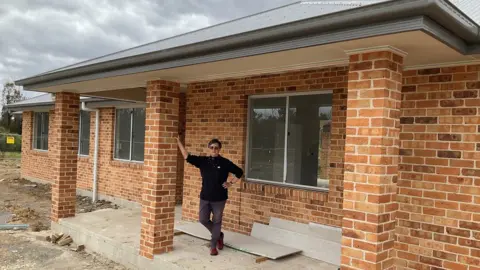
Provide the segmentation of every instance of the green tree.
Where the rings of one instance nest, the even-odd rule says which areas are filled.
[[[12,121],[12,115],[6,107],[6,105],[18,102],[24,99],[23,95],[20,88],[16,86],[13,82],[6,82],[3,87],[1,94],[1,104],[2,110],[1,108],[0,123],[0,127],[2,127],[9,132],[21,133],[18,129],[19,125],[18,124],[18,119]]]

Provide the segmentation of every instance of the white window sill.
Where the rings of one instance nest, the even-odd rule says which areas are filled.
[[[260,184],[273,185],[283,187],[299,189],[312,191],[329,193],[329,188],[327,187],[318,187],[302,185],[292,184],[288,183],[278,182],[263,180],[248,178],[246,178],[246,182],[258,183]]]
[[[124,159],[120,159],[114,158],[113,161],[115,161],[127,163],[142,164],[144,164],[144,162],[142,161],[128,160]]]

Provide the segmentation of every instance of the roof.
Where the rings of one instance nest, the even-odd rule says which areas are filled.
[[[256,45],[275,42],[289,38],[343,29],[355,26],[365,26],[388,21],[412,18],[416,16],[424,16],[433,20],[463,41],[453,46],[462,53],[469,53],[471,45],[480,46],[479,30],[480,16],[480,8],[477,0],[409,0],[331,1],[325,0],[321,1],[303,1],[283,6],[220,24],[143,45],[82,62],[17,81],[16,85],[33,86],[39,87],[46,83],[52,85],[65,83],[65,79],[103,72],[149,65],[165,62],[197,57],[235,49],[240,47],[247,50]]]
[[[449,0],[456,6],[469,17],[473,20],[478,24],[480,24],[480,5],[478,0]]]
[[[21,106],[25,106],[49,104],[53,104],[55,102],[54,101],[51,94],[43,94],[38,96],[37,96],[27,99],[11,104],[7,105],[7,107]],[[87,100],[91,101],[92,100],[99,100],[98,98],[94,98],[81,96],[80,100],[84,101]]]
[[[225,37],[269,27],[276,25],[283,24],[323,15],[386,1],[391,1],[389,0],[338,1],[301,1],[244,17],[183,34],[139,46],[82,62],[51,71],[44,74],[70,69],[113,60],[172,48],[209,40]]]
[[[29,108],[40,107],[45,107],[52,106],[54,105],[54,101],[52,95],[49,93],[45,94],[44,94],[27,99],[11,104],[7,104],[6,107],[13,111],[18,111],[25,110]],[[91,102],[98,101],[96,102],[108,101],[112,101],[108,99],[106,99],[81,96],[79,101],[86,102]]]
[[[11,104],[6,105],[6,108],[10,109],[13,112],[24,111],[31,110],[37,108],[53,108],[55,103],[53,97],[50,93],[47,93],[27,99]],[[135,107],[139,106],[143,106],[143,103],[133,102],[115,99],[83,96],[80,96],[80,102],[84,102],[88,104],[87,107],[93,108],[122,106],[125,105]]]

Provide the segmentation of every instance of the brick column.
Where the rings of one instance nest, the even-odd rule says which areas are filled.
[[[174,214],[175,206],[177,163],[177,146],[175,138],[178,132],[179,96],[180,84],[166,81],[149,81],[147,85],[147,98],[145,137],[144,176],[144,185],[142,195],[142,215],[140,249],[140,255],[153,260],[154,255],[171,251],[173,247]]]
[[[342,269],[394,269],[394,234],[396,214],[398,205],[396,201],[396,185],[398,174],[399,130],[399,124],[401,96],[401,74],[404,54],[400,51],[386,46],[379,51],[366,51],[350,54],[347,110],[345,159],[344,188],[344,210],[342,248]]]
[[[79,94],[62,92],[56,94],[55,101],[55,109],[54,118],[49,132],[52,136],[49,146],[50,156],[53,167],[52,203],[51,214],[52,221],[57,222],[61,218],[71,217],[75,215],[76,193],[77,168],[78,148],[79,118]]]

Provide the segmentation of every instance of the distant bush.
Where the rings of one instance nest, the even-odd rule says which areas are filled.
[[[22,139],[21,135],[15,134],[10,134],[0,133],[0,152],[21,152],[21,149]],[[7,137],[14,137],[14,144],[7,144]]]

